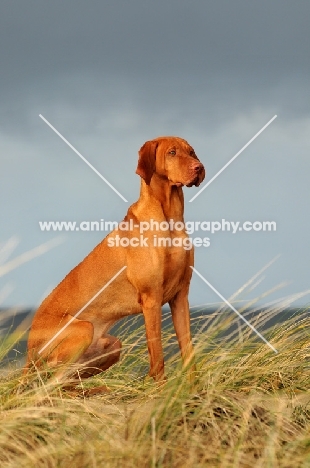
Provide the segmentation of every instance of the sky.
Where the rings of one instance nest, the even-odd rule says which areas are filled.
[[[148,140],[161,135],[175,135],[184,138],[192,145],[207,171],[206,183],[276,114],[275,120],[193,201],[188,202],[200,189],[185,188],[185,219],[200,221],[276,221],[276,232],[197,232],[194,236],[209,237],[211,246],[195,248],[195,267],[221,295],[246,302],[257,300],[262,307],[289,297],[287,304],[306,306],[309,302],[309,269],[310,260],[309,243],[310,106],[309,2],[305,0],[289,1],[207,0],[125,1],[73,0],[48,2],[15,0],[0,3],[0,86],[1,98],[0,117],[1,217],[0,240],[0,307],[36,307],[50,290],[101,241],[105,234],[101,232],[46,233],[40,230],[39,221],[71,221],[122,220],[130,204],[138,199],[140,182],[135,172],[139,148]],[[195,274],[191,282],[190,302],[191,306],[219,302],[219,296]],[[101,180],[51,129],[38,115],[47,119],[127,200],[127,204]],[[20,265],[26,253],[47,242],[50,249]],[[239,290],[272,260],[276,260],[245,289]]]

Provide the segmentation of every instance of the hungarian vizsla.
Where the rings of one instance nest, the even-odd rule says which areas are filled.
[[[128,210],[123,222],[112,232],[79,264],[72,270],[41,304],[34,317],[28,339],[28,351],[25,374],[31,366],[54,368],[61,364],[67,365],[70,370],[65,377],[84,379],[104,371],[119,360],[122,343],[115,337],[108,334],[109,328],[118,320],[129,315],[143,313],[144,317],[150,364],[149,375],[158,381],[164,379],[164,361],[161,337],[161,306],[169,302],[175,330],[181,353],[185,365],[190,363],[193,357],[193,349],[191,340],[188,295],[194,257],[184,225],[184,203],[182,187],[198,186],[204,178],[205,172],[192,147],[183,139],[176,137],[159,137],[144,144],[140,150],[136,173],[141,177],[140,197]],[[124,266],[126,267],[102,292],[98,293]],[[145,228],[150,222],[150,229]]]

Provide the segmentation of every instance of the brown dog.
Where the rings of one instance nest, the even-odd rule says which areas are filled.
[[[79,370],[79,378],[86,378],[104,371],[120,359],[121,341],[107,333],[112,324],[123,317],[140,313],[144,315],[150,366],[149,375],[158,380],[164,379],[164,362],[161,338],[161,306],[166,303],[170,305],[173,321],[184,364],[189,363],[194,355],[191,340],[188,295],[193,263],[193,248],[189,245],[183,217],[184,205],[182,186],[198,186],[204,178],[205,172],[192,147],[183,139],[176,137],[160,137],[144,144],[140,150],[136,173],[141,177],[141,190],[139,200],[129,208],[122,224],[105,238],[82,262],[73,269],[42,303],[34,317],[28,339],[28,356],[25,372],[32,365],[54,367],[60,364],[70,364],[71,376],[73,363]],[[126,268],[100,294],[96,295],[125,265]],[[153,221],[153,229],[146,230],[147,223]]]

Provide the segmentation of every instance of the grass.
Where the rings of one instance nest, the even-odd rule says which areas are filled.
[[[238,309],[277,349],[275,353],[232,313],[222,308],[213,314],[206,315],[204,310],[194,314],[193,323],[197,369],[195,384],[189,384],[186,369],[182,369],[174,333],[164,316],[163,338],[166,358],[167,383],[160,386],[145,377],[148,367],[144,328],[138,320],[126,322],[117,332],[124,344],[120,362],[104,373],[85,382],[81,390],[81,397],[74,397],[40,374],[34,374],[27,387],[22,385],[18,362],[12,362],[0,371],[0,468],[112,467],[206,467],[241,468],[252,467],[275,468],[310,467],[310,432],[309,313],[307,309],[301,310],[288,320],[283,321],[283,312],[292,302],[306,294],[302,293],[273,304],[253,315],[255,300]],[[0,361],[5,362],[4,357],[24,336],[21,324],[13,333],[6,332],[0,335]],[[1,266],[0,276],[45,251],[53,245],[48,244]],[[110,393],[90,398],[83,398],[83,388],[93,387],[106,384],[110,389]],[[231,302],[246,291],[251,292],[265,267],[230,298]],[[0,266],[16,246],[16,240],[12,239],[0,249]]]
[[[41,376],[35,375],[27,388],[22,389],[20,382],[21,372],[11,364],[11,369],[2,376],[0,382],[0,403],[1,419],[0,442],[0,464],[2,468],[19,466],[26,467],[155,467],[310,467],[309,319],[307,309],[289,320],[264,332],[265,336],[279,352],[274,353],[231,314],[215,314],[207,317],[203,314],[195,318],[196,381],[192,386],[188,381],[186,369],[182,369],[179,357],[175,352],[175,335],[168,325],[163,332],[165,354],[170,356],[166,362],[167,382],[160,386],[144,376],[148,367],[144,327],[123,326],[120,333],[124,348],[121,361],[105,373],[84,383],[85,387],[108,385],[110,393],[90,398],[74,397]],[[270,308],[257,315],[254,325],[259,328],[280,310]],[[7,336],[2,343],[2,354],[12,345],[12,337]]]

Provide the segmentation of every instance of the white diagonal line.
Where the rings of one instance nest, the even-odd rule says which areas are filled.
[[[229,166],[253,141],[277,118],[277,115],[276,115],[260,129],[260,131],[255,134],[241,149],[241,150],[230,159],[230,161],[223,166],[222,169],[215,174],[206,185],[201,188],[196,195],[189,200],[189,202],[191,202],[199,196],[202,192],[204,190]]]
[[[227,301],[207,280],[193,267],[191,267],[194,272],[215,292],[238,316],[240,318],[251,328],[251,330],[255,332],[275,353],[279,352],[274,348],[272,344],[266,340],[262,334],[249,322]]]
[[[120,192],[108,181],[104,177],[92,164],[88,162],[88,160],[79,153],[72,144],[70,144],[66,138],[58,131],[40,114],[39,113],[39,117],[57,134],[74,152],[92,169],[109,187],[122,199],[126,202],[128,202]]]
[[[106,283],[104,287],[103,287],[85,304],[69,321],[69,322],[64,325],[41,349],[38,354],[41,354],[61,333],[83,312],[99,295],[117,278],[127,267],[128,266],[124,266]]]

